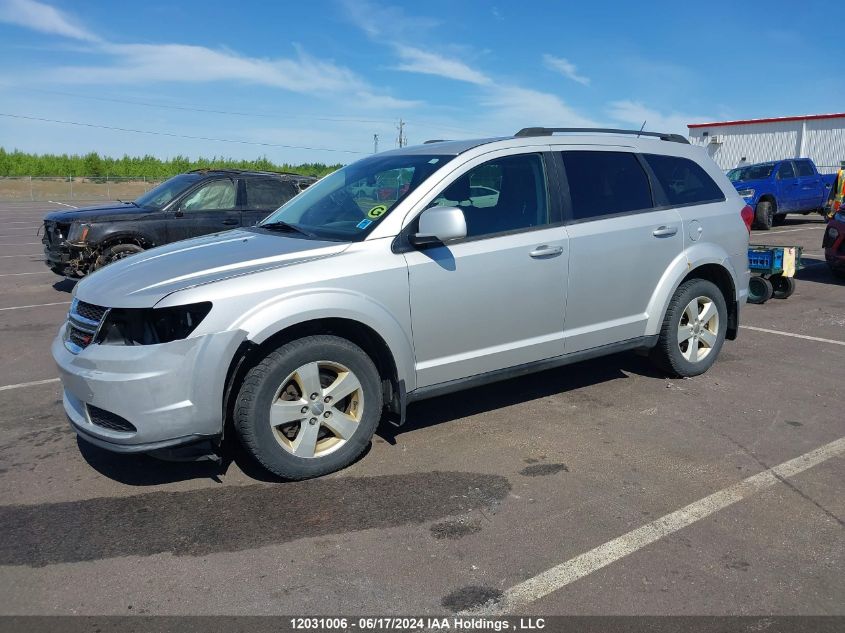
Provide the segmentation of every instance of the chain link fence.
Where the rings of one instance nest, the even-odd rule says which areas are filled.
[[[113,177],[109,176],[95,177],[78,176],[60,177],[46,177],[23,176],[19,177],[0,177],[0,201],[37,201],[62,200],[133,200],[146,191],[160,183],[161,179],[149,178],[144,176],[130,177]]]

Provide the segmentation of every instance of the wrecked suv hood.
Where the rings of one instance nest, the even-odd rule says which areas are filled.
[[[277,233],[269,234],[259,230],[240,229],[178,242],[152,249],[115,262],[97,271],[79,282],[75,296],[82,301],[106,307],[151,307],[167,295],[177,291],[234,277],[285,266],[316,258],[332,256],[346,249],[349,243],[303,239]]]

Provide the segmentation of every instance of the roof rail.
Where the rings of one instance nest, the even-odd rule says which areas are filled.
[[[530,127],[519,130],[514,136],[519,137],[549,136],[556,132],[597,133],[619,134],[644,136],[660,138],[660,140],[689,144],[688,139],[681,135],[677,134],[631,130],[604,128],[558,128]]]

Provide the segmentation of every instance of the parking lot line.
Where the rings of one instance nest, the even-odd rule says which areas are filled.
[[[0,311],[4,311],[21,309],[41,307],[59,305],[66,305],[72,303],[69,301],[63,301],[61,302],[56,302],[41,304],[37,304],[18,306],[6,307],[0,308]]]
[[[735,503],[774,486],[779,482],[845,453],[845,436],[805,454],[759,473],[701,499],[545,571],[506,590],[498,601],[490,606],[469,612],[473,614],[492,615],[510,613],[529,604],[625,557],[651,544],[699,521]]]
[[[793,229],[779,230],[770,230],[769,232],[772,234],[776,234],[808,230],[818,229],[822,229],[826,228],[826,225],[819,225],[821,226],[816,226],[797,228]]]
[[[14,273],[10,273],[0,274],[0,277],[16,276],[31,275],[46,274],[50,273],[51,274],[56,274],[51,271],[41,271],[39,272],[30,272]]]
[[[52,383],[57,382],[61,379],[57,378],[51,378],[53,379],[48,379],[16,384],[0,386],[0,391],[12,390],[15,389]]]
[[[76,206],[60,202],[59,202],[48,200],[47,202],[54,204],[72,208],[77,209],[78,207]]]
[[[741,325],[739,329],[744,329],[761,332],[774,334],[808,340],[832,344],[845,346],[845,341],[836,340],[817,337],[769,329],[752,326]]]
[[[0,246],[10,246],[29,245],[33,245],[42,244],[42,242],[36,242],[32,243],[0,243]]]
[[[43,253],[37,253],[35,254],[27,254],[5,255],[0,255],[0,258],[4,258],[25,257],[43,257]]]

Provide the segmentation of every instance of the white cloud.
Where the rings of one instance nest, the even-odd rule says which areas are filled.
[[[693,115],[676,112],[663,113],[648,107],[639,101],[621,100],[609,104],[608,115],[613,119],[634,126],[638,129],[646,122],[645,131],[652,131],[678,133],[686,136],[688,132],[687,124],[705,120],[713,120],[709,115]]]
[[[433,75],[479,85],[486,85],[491,83],[491,79],[483,73],[472,68],[463,62],[409,46],[400,44],[394,44],[397,53],[403,61],[395,69],[405,71]]]
[[[595,127],[601,125],[592,119],[579,113],[556,95],[514,85],[504,85],[490,88],[487,94],[481,98],[481,104],[494,110],[490,115],[491,120],[487,127],[495,125],[506,133],[512,133],[523,127],[539,126],[560,127],[570,126],[575,127]]]
[[[549,54],[543,54],[543,61],[546,67],[578,83],[585,85],[590,85],[590,80],[588,77],[578,74],[576,65],[566,59],[553,56]]]
[[[374,39],[387,33],[393,38],[409,33],[418,35],[421,31],[433,28],[440,22],[431,18],[416,16],[408,16],[401,7],[377,4],[363,0],[339,0],[350,20],[369,37]]]
[[[44,33],[60,35],[75,39],[90,41],[99,41],[98,37],[80,25],[73,19],[54,7],[34,0],[0,0],[0,21],[21,26]]]

